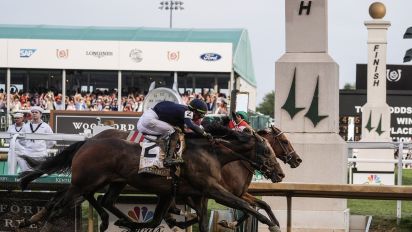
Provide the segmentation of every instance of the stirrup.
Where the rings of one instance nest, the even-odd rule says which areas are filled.
[[[164,167],[169,167],[182,164],[184,163],[184,160],[180,158],[177,158],[175,159],[171,157],[166,157],[163,162]]]

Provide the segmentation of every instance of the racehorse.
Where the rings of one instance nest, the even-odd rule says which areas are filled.
[[[120,182],[122,186],[127,183],[141,190],[144,189],[159,195],[159,203],[156,208],[153,221],[146,223],[133,224],[134,228],[143,228],[157,226],[170,204],[170,189],[171,181],[161,177],[141,174],[137,176],[137,168],[139,164],[139,159],[135,154],[140,153],[140,146],[117,139],[93,139],[83,143],[75,155],[70,158],[59,156],[51,157],[34,166],[40,169],[44,173],[56,172],[72,168],[72,183],[66,191],[57,195],[48,220],[50,222],[59,215],[59,211],[53,212],[57,209],[62,209],[71,205],[83,195],[96,208],[100,215],[105,211],[94,202],[93,194],[100,188],[110,183],[115,187]],[[256,134],[250,135],[237,133],[226,129],[227,131],[226,138],[211,146],[205,139],[187,139],[187,150],[183,156],[185,163],[182,170],[182,177],[179,182],[178,194],[186,196],[203,196],[214,199],[218,202],[233,208],[239,209],[255,216],[264,223],[269,225],[270,231],[277,231],[276,225],[251,207],[248,203],[230,193],[219,183],[221,179],[221,168],[224,164],[237,160],[247,160],[251,163],[253,168],[262,171],[265,176],[275,182],[280,181],[284,176],[267,141]],[[201,225],[201,231],[206,231],[208,225]],[[44,231],[50,228],[47,223]],[[29,163],[36,163],[32,159]],[[31,159],[25,156],[26,161]],[[26,176],[37,172],[33,171]]]
[[[246,191],[250,183],[250,181],[244,186],[240,184],[243,179],[251,180],[252,174],[247,162],[235,161],[223,166],[222,170],[223,184],[229,191],[236,195],[241,197],[252,205],[264,209],[272,221],[278,225],[278,222],[269,206],[263,201],[254,197]],[[282,131],[272,125],[271,127],[264,130],[258,131],[258,134],[267,139],[271,146],[275,152],[277,157],[294,168],[298,167],[302,161],[295,151],[290,143]],[[109,189],[104,196],[102,202],[103,206],[120,218],[127,217],[114,207],[115,200],[118,194],[120,194],[122,187],[122,183],[116,183],[114,188],[111,187]],[[113,137],[126,139],[128,132],[112,129],[101,132],[101,133],[93,137],[97,139],[102,138],[109,138]],[[184,223],[174,222],[172,218],[168,218],[173,221],[166,220],[172,228],[175,225],[184,228],[197,222],[197,220],[190,220]],[[220,222],[224,226],[233,228],[233,226],[238,225],[243,221],[247,219],[248,215],[246,214],[237,221],[228,223],[229,222]],[[191,203],[192,208],[198,208],[201,212],[200,206],[202,201],[198,198],[196,203]],[[101,215],[102,221],[102,226],[109,224],[103,219],[109,217],[106,215]],[[33,217],[37,219],[32,222],[38,221],[42,218],[39,217]],[[37,177],[42,175],[44,173],[39,173]],[[70,151],[74,156],[74,151]],[[117,192],[113,192],[113,189],[117,190]],[[33,178],[27,181],[35,179]],[[127,184],[123,184],[124,187]]]

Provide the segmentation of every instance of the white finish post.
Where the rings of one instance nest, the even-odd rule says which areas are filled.
[[[367,81],[367,102],[362,108],[362,137],[361,141],[366,142],[391,142],[390,133],[390,109],[386,101],[386,64],[387,42],[387,31],[390,25],[389,21],[375,18],[364,22],[368,32],[367,48],[368,54]],[[393,150],[389,149],[375,150],[377,149],[361,149],[358,154],[358,158],[372,159],[388,159],[393,158]],[[363,163],[358,166],[358,171],[381,172],[386,172],[393,175],[392,182],[382,183],[391,185],[394,184],[394,164],[373,164]],[[373,11],[373,3],[370,8],[370,12]]]
[[[286,53],[276,61],[275,86],[275,124],[287,133],[288,138],[303,161],[297,170],[284,167],[286,177],[283,182],[324,183],[329,184],[347,184],[347,145],[338,134],[339,100],[339,66],[328,53],[328,11],[327,0],[285,0],[286,30]],[[324,231],[345,232],[349,230],[349,217],[346,199],[295,198],[292,210],[293,217],[292,224],[293,231],[300,231],[315,232]],[[286,231],[286,211],[287,207],[285,199],[280,197],[263,198],[272,206],[281,225],[282,231]],[[259,226],[259,231],[266,231],[264,226]]]
[[[398,149],[398,171],[397,184],[398,186],[402,186],[402,179],[403,173],[402,175],[403,167],[403,147],[404,147],[402,142],[400,142]],[[397,224],[399,225],[401,220],[402,208],[402,201],[398,200],[397,203]]]

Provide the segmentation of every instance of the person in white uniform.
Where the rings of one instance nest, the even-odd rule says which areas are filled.
[[[22,140],[16,139],[18,140],[9,140],[10,147],[9,149],[7,162],[8,168],[8,174],[12,175],[16,174],[17,164],[19,164],[23,162],[23,160],[17,156],[23,155],[25,154],[23,145],[21,143]],[[7,131],[9,133],[11,133],[16,134],[21,132],[23,128],[24,124],[24,115],[21,113],[15,113],[14,115],[13,113],[14,124],[10,125]]]
[[[52,134],[54,134],[50,126],[46,123],[42,121],[41,117],[43,113],[43,108],[36,106],[31,107],[32,120],[24,125],[22,131],[24,133]],[[56,143],[55,141],[35,140],[22,140],[22,143],[25,149],[25,155],[32,157],[42,157],[47,156],[47,149],[52,148]],[[31,170],[25,161],[24,164],[20,165],[21,171]]]

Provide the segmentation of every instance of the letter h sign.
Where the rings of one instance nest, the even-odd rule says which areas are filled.
[[[309,15],[310,13],[310,12],[312,1],[308,1],[308,3],[305,2],[307,1],[302,1],[300,2],[299,15],[303,15],[302,14],[304,10],[306,11],[306,15]]]

